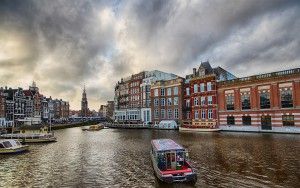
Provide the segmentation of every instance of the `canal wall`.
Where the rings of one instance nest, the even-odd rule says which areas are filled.
[[[87,122],[81,122],[66,124],[62,124],[52,125],[51,128],[53,130],[63,129],[76,127],[87,126],[97,124],[98,122],[93,121],[89,121]]]
[[[250,132],[267,133],[283,133],[296,134],[300,134],[300,128],[298,127],[272,127],[272,130],[262,130],[260,126],[234,126],[230,125],[232,126],[219,126],[221,132],[222,131],[239,132]]]

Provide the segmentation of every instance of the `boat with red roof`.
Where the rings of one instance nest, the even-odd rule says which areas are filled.
[[[174,141],[170,139],[156,139],[151,141],[152,148],[151,151],[151,156],[153,168],[157,177],[162,181],[168,183],[183,182],[187,182],[195,184],[197,180],[197,175],[195,171],[192,167],[189,161],[188,154],[187,150],[178,144]]]

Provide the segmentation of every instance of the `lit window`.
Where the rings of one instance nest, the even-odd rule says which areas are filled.
[[[188,98],[186,101],[186,107],[190,107],[190,100]]]
[[[174,105],[178,105],[178,97],[174,97]]]
[[[211,82],[207,82],[207,91],[211,91],[212,90],[212,86]]]
[[[171,96],[171,94],[172,88],[168,88],[167,91],[167,95],[170,96]]]
[[[190,95],[190,88],[186,88],[186,95]]]
[[[198,91],[198,85],[196,84],[194,84],[194,93],[197,93]]]
[[[202,83],[200,85],[200,91],[203,92],[205,91],[205,85],[206,84]]]
[[[178,95],[178,87],[174,87],[174,95]]]
[[[212,105],[213,104],[212,100],[212,96],[208,96],[208,105]]]
[[[154,96],[158,96],[158,89],[155,89],[154,92]]]

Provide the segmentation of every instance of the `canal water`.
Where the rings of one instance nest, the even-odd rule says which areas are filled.
[[[171,138],[185,147],[189,150],[192,163],[197,170],[198,180],[195,187],[300,187],[300,135],[268,134],[244,133],[180,133],[176,131],[103,129],[97,132],[85,132],[78,128],[70,128],[54,132],[59,140],[55,143],[30,145],[30,152],[21,155],[9,156],[0,156],[0,187],[187,187],[192,186],[183,184],[168,185],[160,183],[154,176],[149,155],[151,139],[160,138]]]

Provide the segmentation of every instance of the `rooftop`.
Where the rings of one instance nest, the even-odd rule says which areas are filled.
[[[185,149],[174,141],[170,139],[156,139],[151,141],[152,145],[157,151],[161,151],[176,150],[183,150]]]

